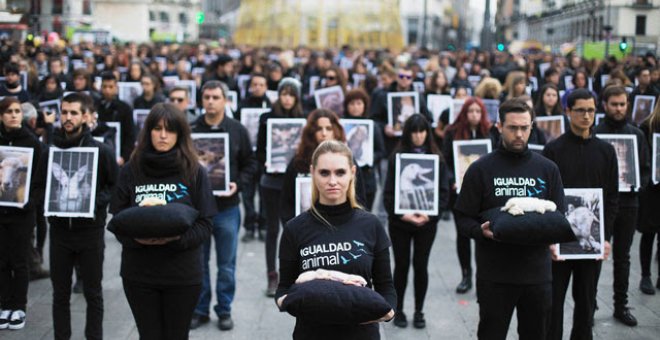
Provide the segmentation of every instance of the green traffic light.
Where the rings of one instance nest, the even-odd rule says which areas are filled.
[[[619,48],[622,52],[627,50],[628,44],[624,42],[622,42],[619,44]]]
[[[497,50],[501,52],[504,51],[505,46],[504,45],[503,43],[498,43],[497,46]]]
[[[196,20],[198,24],[203,24],[204,20],[205,20],[205,16],[204,12],[200,11],[201,12],[197,12],[196,16]]]

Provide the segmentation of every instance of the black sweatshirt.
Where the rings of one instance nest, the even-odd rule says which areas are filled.
[[[104,122],[120,122],[121,132],[121,148],[120,155],[127,163],[133,150],[136,139],[136,127],[133,118],[133,113],[131,107],[124,102],[118,99],[114,99],[110,101],[101,100],[97,106],[98,120]]]
[[[560,211],[565,211],[564,192],[559,170],[554,163],[541,155],[527,149],[520,153],[510,152],[500,145],[498,149],[472,163],[465,174],[460,193],[455,206],[457,227],[461,233],[476,240],[477,279],[510,284],[539,284],[552,282],[550,253],[548,246],[538,246],[509,244],[485,238],[482,233],[479,214],[493,208],[504,206],[509,198],[529,196],[554,201]]]
[[[195,177],[195,183],[188,185],[182,184],[187,182],[178,174],[172,176],[156,177],[137,176],[131,168],[132,160],[121,169],[118,183],[110,207],[110,213],[115,214],[127,208],[137,206],[147,197],[164,197],[169,193],[174,193],[177,198],[174,202],[188,205],[197,209],[200,214],[194,225],[181,235],[181,239],[162,245],[150,246],[139,244],[133,239],[117,235],[116,236],[123,246],[121,268],[121,275],[124,279],[140,283],[166,285],[189,285],[200,284],[202,280],[201,255],[201,244],[210,237],[212,224],[211,217],[216,214],[216,210],[209,181],[204,169],[200,167]],[[180,184],[185,185],[185,192]]]
[[[640,177],[642,189],[650,183],[650,151],[644,133],[638,128],[632,125],[625,120],[617,121],[606,115],[604,120],[597,126],[593,129],[595,134],[611,134],[632,135],[636,136],[638,151]],[[638,192],[621,192],[619,195],[619,208],[635,208],[639,206],[638,197]]]
[[[612,145],[592,135],[587,139],[575,135],[569,128],[567,132],[544,147],[543,155],[554,162],[558,166],[564,187],[569,188],[603,188],[605,227],[605,239],[609,241],[612,234],[614,221],[618,210],[618,169],[616,153]]]
[[[257,170],[257,163],[248,135],[247,129],[236,120],[225,115],[225,116],[218,126],[213,127],[207,124],[203,114],[192,125],[192,131],[195,133],[229,133],[229,142],[230,156],[228,157],[230,168],[230,181],[237,183],[238,189],[232,196],[226,197],[215,197],[216,202],[219,210],[221,210],[238,205],[240,203],[239,194],[240,190],[248,183],[253,180],[254,175]]]
[[[374,215],[359,209],[353,209],[347,202],[338,206],[325,206],[317,203],[316,206],[321,215],[335,227],[331,227],[321,222],[309,212],[305,212],[291,220],[285,226],[280,242],[280,280],[275,300],[286,294],[301,273],[319,268],[363,276],[369,288],[373,287],[394,309],[396,305],[396,292],[393,285],[389,253],[390,241],[382,225]],[[294,338],[307,339],[379,339],[378,323],[355,326],[325,325],[297,320],[294,332]]]

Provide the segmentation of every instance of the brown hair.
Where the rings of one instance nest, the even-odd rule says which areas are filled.
[[[334,140],[345,142],[346,140],[345,133],[337,115],[332,111],[325,109],[316,109],[310,113],[307,119],[307,122],[302,131],[300,144],[299,144],[294,161],[294,167],[297,171],[305,173],[309,170],[309,166],[311,162],[313,152],[318,146],[315,135],[318,128],[317,123],[322,118],[328,118],[333,126]]]
[[[1,100],[0,103],[0,115],[5,113],[8,108],[13,104],[21,104],[19,100],[15,97],[11,96],[7,96]]]
[[[355,89],[346,93],[344,104],[344,112],[347,118],[352,118],[348,114],[348,106],[351,101],[357,100],[361,100],[364,104],[364,111],[362,117],[368,116],[369,112],[369,108],[370,102],[368,94],[362,89]]]

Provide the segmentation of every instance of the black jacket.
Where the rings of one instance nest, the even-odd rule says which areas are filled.
[[[133,119],[133,115],[131,107],[122,101],[116,98],[110,101],[102,100],[97,105],[98,120],[104,122],[111,122],[115,121],[121,123],[121,150],[120,154],[124,161],[128,161],[133,150],[136,138],[136,128]]]
[[[238,109],[234,116],[235,119],[240,122],[241,120],[241,115],[242,109],[247,108],[271,108],[271,103],[269,98],[265,95],[261,97],[254,97],[250,95],[239,103]]]
[[[165,97],[160,93],[156,93],[149,101],[145,99],[144,95],[141,95],[136,98],[135,99],[133,103],[133,108],[136,109],[150,109],[155,105],[159,103],[162,103],[166,101]]]

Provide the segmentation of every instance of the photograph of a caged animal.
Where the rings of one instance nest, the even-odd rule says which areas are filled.
[[[212,189],[214,195],[220,195],[230,192],[229,183],[230,179],[229,174],[229,159],[227,156],[229,153],[229,137],[228,133],[192,133],[193,143],[197,152],[198,161],[202,167],[206,170]]]
[[[96,183],[98,152],[98,148],[88,147],[82,147],[63,150],[55,148],[51,148],[49,153],[47,179],[45,199],[45,216],[74,217],[81,217],[94,218]]]
[[[399,214],[416,213],[430,215],[438,215],[438,205],[439,159],[437,155],[412,154],[398,154],[395,172],[395,213]]]
[[[29,148],[0,146],[0,206],[18,207],[22,207],[27,203],[29,196],[29,185],[31,177],[33,154],[33,149]]]
[[[565,189],[565,200],[567,204],[566,218],[569,222],[577,240],[572,242],[564,243],[559,244],[559,255],[564,258],[569,259],[592,259],[602,257],[604,252],[604,213],[602,204],[603,200],[603,196],[602,189]]]

